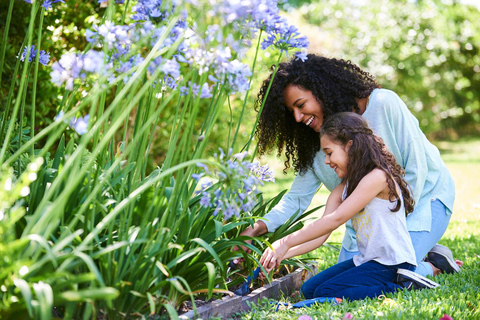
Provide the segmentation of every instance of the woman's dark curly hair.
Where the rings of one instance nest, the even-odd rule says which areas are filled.
[[[284,104],[283,91],[287,86],[292,85],[298,86],[305,90],[311,91],[322,107],[324,120],[328,119],[333,114],[344,111],[360,111],[356,100],[368,97],[373,90],[380,87],[372,76],[349,61],[335,59],[309,54],[307,60],[293,59],[288,62],[280,64],[276,73],[274,71],[276,66],[272,66],[270,76],[265,80],[258,94],[256,104],[256,110],[261,112],[255,135],[258,141],[258,150],[261,155],[269,152],[276,146],[279,157],[285,148],[286,159],[284,173],[290,166],[290,161],[292,161],[295,172],[305,173],[312,165],[315,155],[320,149],[318,133],[301,123],[297,123]],[[261,107],[265,99],[265,105]]]
[[[353,112],[342,112],[326,120],[320,130],[320,136],[328,136],[331,140],[344,146],[350,141],[353,141],[348,150],[348,160],[346,177],[341,180],[347,183],[347,197],[354,191],[361,179],[374,169],[378,168],[386,173],[389,192],[389,200],[392,202],[397,201],[397,206],[390,211],[395,212],[399,210],[401,205],[400,199],[396,189],[394,181],[398,184],[402,193],[406,212],[406,216],[414,210],[414,200],[411,195],[409,186],[404,177],[405,173],[403,169],[397,162],[393,154],[389,152],[382,139],[374,134],[363,117]]]

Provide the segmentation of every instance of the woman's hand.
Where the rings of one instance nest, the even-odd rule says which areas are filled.
[[[260,260],[260,262],[267,272],[269,272],[275,268],[279,266],[289,248],[282,239],[280,239],[272,244],[273,251],[271,248],[267,248],[264,252]]]

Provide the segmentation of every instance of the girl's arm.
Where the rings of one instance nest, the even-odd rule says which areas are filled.
[[[292,257],[307,253],[321,246],[327,240],[331,233],[328,234],[294,247],[290,248],[285,255],[283,259],[291,258]],[[322,217],[330,214],[336,210],[342,202],[342,195],[345,184],[343,183],[334,189],[328,197],[324,213]],[[277,261],[277,268],[280,262],[281,261]]]
[[[268,271],[272,270],[277,264],[282,261],[287,251],[296,246],[328,234],[350,219],[363,209],[370,201],[386,188],[388,188],[386,180],[386,174],[379,169],[374,169],[361,180],[356,188],[352,193],[335,211],[330,214],[326,215],[302,229],[295,232],[279,240],[272,244],[273,250],[267,248],[259,261],[264,267]]]

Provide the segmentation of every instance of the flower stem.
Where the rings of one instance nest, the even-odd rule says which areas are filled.
[[[270,90],[273,82],[273,80],[278,69],[278,67],[282,57],[282,52],[280,52],[279,57],[276,64],[275,63],[275,68],[272,74],[270,82],[263,100],[257,115],[257,117],[248,141],[242,150],[248,150],[250,146],[257,125],[264,106]]]
[[[35,133],[35,124],[36,102],[36,88],[38,72],[40,52],[42,35],[42,29],[45,9],[42,5],[40,16],[40,20],[38,30],[37,48],[37,52],[35,62],[34,72],[34,76],[32,88],[32,94],[31,117],[31,123],[30,136],[32,140]],[[32,157],[34,154],[34,145],[32,144],[30,152]]]
[[[3,70],[3,66],[6,49],[8,38],[9,28],[14,4],[14,0],[11,0],[10,3],[8,11],[6,23],[3,38],[1,51],[0,56],[0,88],[1,86],[2,76]]]
[[[252,67],[252,75],[250,78],[249,86],[247,91],[245,95],[241,111],[240,117],[238,120],[236,131],[233,140],[231,147],[232,148],[234,148],[237,137],[243,117],[246,105],[250,91],[252,83],[254,73],[257,60],[257,58],[260,46],[262,33],[263,29],[262,31],[261,29],[258,38],[258,40]]]
[[[17,117],[18,110],[22,101],[21,97],[23,93],[23,90],[26,90],[26,82],[28,66],[31,49],[30,48],[32,44],[33,29],[36,13],[38,11],[38,7],[34,1],[34,5],[32,5],[30,20],[27,36],[27,50],[24,62],[24,66],[21,77],[18,95],[18,98],[15,103],[14,109],[12,115],[3,144],[2,148],[0,152],[0,163],[3,163],[6,152],[7,146],[9,146],[11,137],[15,123],[14,119]],[[23,130],[20,126],[19,131]],[[19,142],[19,148],[20,146],[20,140]]]

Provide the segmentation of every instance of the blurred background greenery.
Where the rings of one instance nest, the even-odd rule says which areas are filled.
[[[297,0],[288,2],[285,6],[291,18],[297,20],[294,24],[303,27],[302,33],[306,34],[311,42],[310,51],[321,53],[325,55],[349,59],[374,75],[382,86],[397,92],[417,117],[424,132],[432,138],[441,139],[457,139],[462,136],[479,134],[480,128],[480,105],[479,101],[480,83],[480,57],[479,53],[480,41],[480,13],[477,6],[465,4],[461,1],[434,0],[400,1],[371,0],[367,1],[313,1]]]

